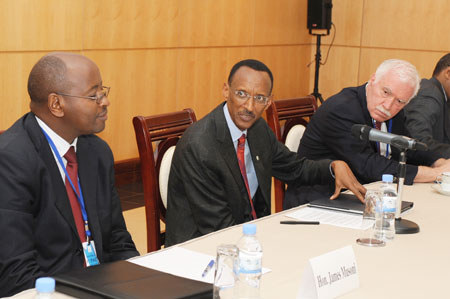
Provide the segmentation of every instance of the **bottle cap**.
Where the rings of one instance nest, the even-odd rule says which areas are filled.
[[[42,278],[38,278],[35,283],[35,287],[38,292],[42,292],[47,293],[54,292],[55,288],[55,281],[53,278],[49,277],[40,277]]]
[[[382,177],[382,181],[385,182],[391,182],[392,184],[393,180],[393,175],[389,174],[383,174]]]
[[[243,233],[246,235],[255,235],[256,233],[256,225],[252,223],[248,223],[243,225]]]

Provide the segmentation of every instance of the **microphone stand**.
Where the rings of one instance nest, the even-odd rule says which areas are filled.
[[[420,230],[419,226],[414,222],[404,219],[400,217],[402,202],[403,189],[406,172],[406,150],[402,150],[400,154],[400,159],[398,169],[397,200],[396,210],[395,217],[395,224],[396,234],[411,234],[418,233]]]

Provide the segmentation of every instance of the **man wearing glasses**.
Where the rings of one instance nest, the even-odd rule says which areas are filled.
[[[396,59],[390,59],[381,63],[368,82],[360,86],[345,88],[337,94],[329,98],[315,113],[307,127],[299,146],[298,155],[308,159],[341,159],[347,162],[360,182],[365,184],[381,180],[383,174],[390,174],[397,175],[399,162],[399,150],[387,144],[375,142],[362,141],[352,136],[351,131],[353,125],[358,124],[367,125],[385,132],[409,136],[409,131],[405,128],[403,109],[416,94],[419,88],[420,79],[415,67],[408,62]],[[410,185],[414,182],[433,182],[440,173],[450,170],[450,160],[440,159],[441,155],[430,152],[414,151],[408,151],[408,164],[406,168],[405,184]],[[333,186],[329,184],[319,184],[312,186],[289,186],[285,195],[284,208],[290,208],[333,193]]]
[[[42,276],[50,276],[70,270],[112,261],[126,259],[139,254],[127,230],[122,214],[119,198],[114,186],[114,166],[112,153],[107,144],[94,134],[104,130],[107,113],[109,87],[103,86],[100,72],[96,64],[84,56],[68,53],[52,53],[40,59],[31,70],[28,81],[28,90],[31,100],[30,106],[31,110],[0,136],[0,297],[12,295],[22,290],[34,287],[35,279]]]
[[[223,85],[223,95],[226,100],[201,120],[195,123],[186,131],[176,147],[170,173],[168,191],[168,203],[166,219],[166,245],[169,246],[230,226],[268,215],[271,211],[271,180],[272,176],[291,184],[305,184],[334,182],[330,169],[334,170],[336,191],[332,198],[337,196],[342,188],[350,188],[362,201],[365,189],[358,183],[345,162],[328,160],[312,161],[297,158],[295,154],[277,140],[274,134],[261,116],[271,103],[271,97],[273,78],[271,71],[261,62],[254,60],[243,60],[233,67],[228,78],[228,82]]]

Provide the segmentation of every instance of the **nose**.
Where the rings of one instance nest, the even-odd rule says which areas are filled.
[[[253,96],[254,95],[251,95],[244,104],[244,106],[247,110],[251,112],[253,111],[255,106],[255,102]]]
[[[110,104],[110,102],[107,96],[105,96],[107,95],[103,96],[101,100],[101,104],[99,105],[104,106],[109,106]]]
[[[395,101],[395,98],[392,96],[388,98],[383,102],[383,106],[386,110],[390,110],[392,107]]]

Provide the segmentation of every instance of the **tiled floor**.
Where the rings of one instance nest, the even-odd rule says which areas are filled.
[[[142,183],[140,182],[135,182],[135,183],[118,187],[117,189],[122,206],[122,210],[124,211],[137,208],[144,206],[144,201]]]

